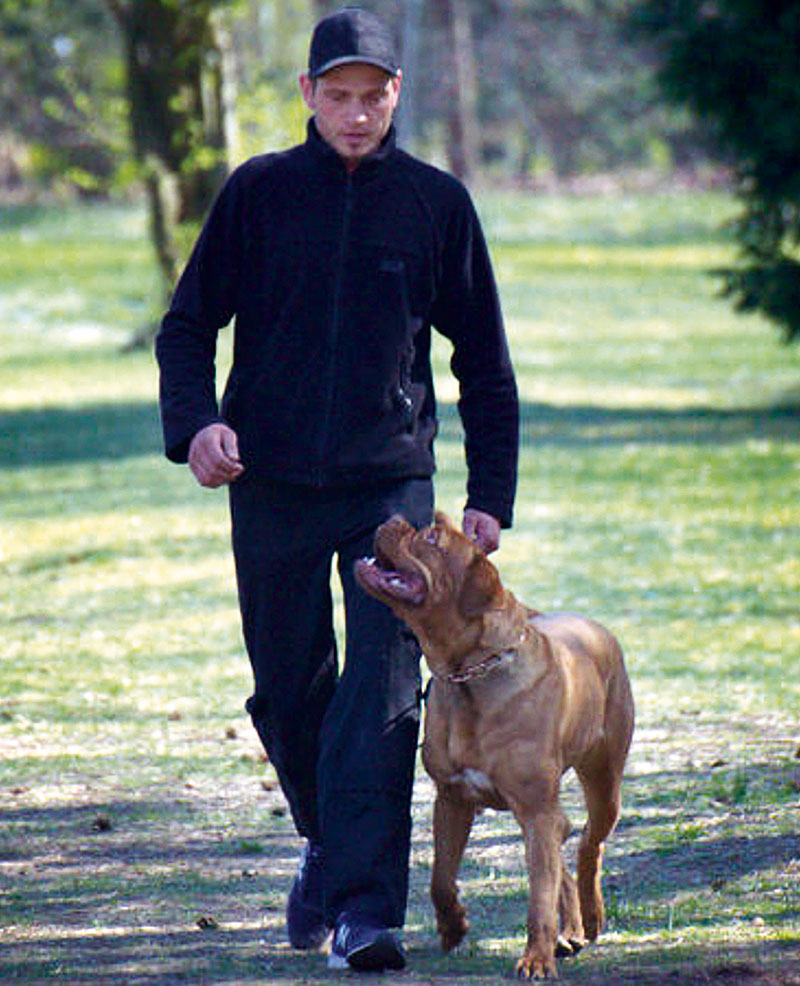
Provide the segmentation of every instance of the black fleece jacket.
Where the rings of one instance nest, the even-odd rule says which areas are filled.
[[[166,452],[173,461],[185,461],[192,436],[209,424],[223,419],[236,431],[245,471],[276,481],[326,487],[432,475],[436,412],[430,357],[431,325],[453,342],[452,368],[459,382],[468,471],[468,506],[486,511],[510,526],[516,482],[519,419],[516,387],[485,240],[468,193],[457,180],[396,148],[393,130],[377,152],[348,174],[339,155],[320,138],[312,119],[306,142],[285,152],[254,157],[232,173],[216,201],[178,285],[155,344],[161,373],[160,397]],[[235,317],[234,358],[220,410],[215,396],[216,333]]]

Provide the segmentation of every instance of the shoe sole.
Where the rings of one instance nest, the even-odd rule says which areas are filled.
[[[339,955],[332,951],[329,956],[328,963],[328,968],[335,970],[353,969],[359,971],[379,972],[387,969],[395,971],[402,970],[406,964],[406,959],[402,949],[392,934],[387,932],[378,936],[371,942],[351,952],[346,956]]]

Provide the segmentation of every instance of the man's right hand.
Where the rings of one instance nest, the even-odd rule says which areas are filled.
[[[189,447],[188,460],[190,468],[200,485],[205,487],[214,488],[234,482],[242,473],[244,469],[239,458],[237,434],[229,427],[221,423],[214,423],[204,428],[195,435]]]

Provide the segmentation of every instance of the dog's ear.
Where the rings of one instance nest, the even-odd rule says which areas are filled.
[[[454,530],[454,526],[448,515],[439,510],[436,510],[434,516],[434,522],[437,527]]]
[[[467,570],[459,597],[459,611],[467,619],[475,618],[490,608],[493,601],[498,595],[502,594],[502,586],[498,572],[494,566],[485,555],[476,553]]]

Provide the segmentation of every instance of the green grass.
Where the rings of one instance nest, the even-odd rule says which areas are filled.
[[[524,438],[516,522],[496,559],[507,585],[532,606],[583,610],[610,625],[625,645],[639,712],[622,820],[606,859],[609,929],[602,943],[563,968],[577,982],[705,982],[732,969],[740,983],[792,969],[800,959],[798,686],[800,549],[800,360],[765,322],[732,314],[707,271],[731,262],[735,250],[724,225],[734,209],[725,195],[697,194],[588,198],[485,196],[480,201],[496,264],[522,396]],[[154,312],[157,281],[139,210],[83,206],[57,210],[0,208],[0,681],[0,980],[22,982],[171,983],[332,982],[317,956],[293,956],[283,944],[282,906],[297,847],[284,804],[242,708],[251,684],[240,640],[224,493],[204,491],[161,457],[153,356],[120,349]],[[405,982],[494,983],[512,967],[524,935],[525,876],[514,820],[488,812],[476,824],[461,879],[474,924],[469,943],[452,957],[438,954],[426,890],[430,861],[430,787],[419,773],[408,935],[413,963]],[[463,455],[445,344],[435,346],[443,427],[439,443],[438,505],[456,515],[463,504]],[[577,823],[582,817],[576,786],[569,782],[564,800]],[[227,336],[219,353],[223,369],[230,355]]]

